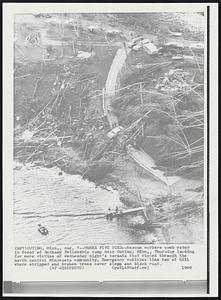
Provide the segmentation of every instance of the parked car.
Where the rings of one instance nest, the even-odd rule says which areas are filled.
[[[112,138],[118,134],[123,130],[125,129],[121,126],[118,126],[114,128],[109,132],[108,132],[107,136],[110,138]]]

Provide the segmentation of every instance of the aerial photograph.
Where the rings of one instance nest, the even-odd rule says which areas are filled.
[[[176,243],[201,244],[204,240],[204,214],[206,202],[204,195],[204,141],[205,108],[204,96],[205,16],[203,12],[79,13],[71,12],[14,14],[14,54],[13,77],[14,82],[13,183],[13,223],[14,241],[16,245],[30,245],[163,244]]]

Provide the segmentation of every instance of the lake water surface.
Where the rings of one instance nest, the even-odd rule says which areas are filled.
[[[119,200],[118,192],[113,190],[108,191],[95,186],[95,184],[84,180],[79,175],[69,175],[64,173],[59,176],[59,169],[54,168],[50,169],[38,167],[34,167],[30,166],[21,166],[14,169],[14,236],[16,245],[26,244],[30,245],[37,244],[101,244],[105,243],[110,244],[143,243],[148,237],[144,233],[138,232],[128,226],[127,222],[115,219],[108,223],[106,218],[99,214],[107,212],[108,208],[115,209],[116,206],[123,208],[123,204]],[[49,234],[45,237],[38,232],[38,224],[41,224],[49,230]]]

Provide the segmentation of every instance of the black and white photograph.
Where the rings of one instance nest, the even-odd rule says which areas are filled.
[[[206,198],[205,191],[205,80],[205,37],[206,19],[205,12],[139,12],[77,13],[73,11],[54,13],[50,9],[48,13],[18,13],[14,15],[13,112],[14,125],[13,148],[13,235],[15,245],[25,245],[150,244],[202,244],[204,240]]]

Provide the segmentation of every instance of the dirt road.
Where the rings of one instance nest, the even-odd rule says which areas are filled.
[[[117,51],[112,63],[111,68],[110,68],[106,82],[105,89],[105,108],[104,114],[106,115],[111,128],[118,126],[118,120],[116,116],[114,115],[113,110],[111,106],[111,103],[115,94],[115,90],[117,79],[118,76],[120,71],[125,63],[128,53],[129,55],[130,49],[126,48],[123,44]]]
[[[118,118],[114,115],[111,103],[115,95],[115,89],[118,75],[120,71],[125,63],[127,56],[131,49],[127,48],[126,45],[122,45],[118,50],[114,58],[110,69],[108,75],[106,82],[105,91],[105,98],[104,113],[107,117],[109,124],[111,128],[118,126]],[[157,169],[154,160],[147,154],[134,148],[130,145],[127,150],[130,157],[138,164],[157,180],[162,182],[167,185],[171,185],[178,181],[180,178],[175,176],[171,177],[164,176],[163,172]]]

